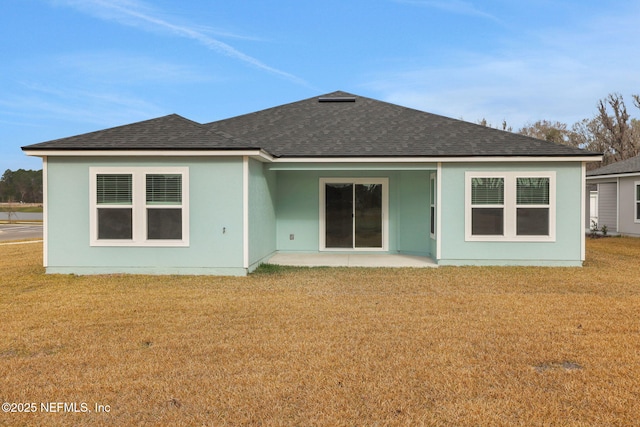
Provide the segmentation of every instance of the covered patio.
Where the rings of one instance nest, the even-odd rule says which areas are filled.
[[[435,268],[437,265],[432,258],[426,257],[398,254],[365,254],[307,253],[303,254],[299,253],[278,253],[267,261],[269,264],[305,267],[358,267],[413,268]]]

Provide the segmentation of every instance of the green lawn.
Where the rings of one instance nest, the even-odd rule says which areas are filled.
[[[17,204],[15,205],[14,205],[10,208],[4,205],[0,205],[0,212],[13,212],[34,213],[42,213],[43,211],[43,207],[41,206],[22,206]]]
[[[0,396],[3,402],[36,403],[37,413],[0,413],[0,425],[285,425],[362,426],[366,425],[533,426],[622,426],[637,425],[640,412],[640,239],[608,238],[588,241],[588,258],[584,268],[456,267],[429,269],[266,268],[247,278],[185,276],[95,276],[45,275],[41,266],[41,244],[0,246]],[[75,403],[80,413],[44,413],[48,402]]]

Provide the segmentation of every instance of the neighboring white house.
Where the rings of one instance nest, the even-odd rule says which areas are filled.
[[[599,228],[606,226],[609,232],[617,234],[640,237],[640,156],[632,158],[611,164],[598,169],[592,170],[587,173],[587,185],[597,185],[597,202],[595,214]],[[590,207],[587,217],[594,217],[593,207]]]
[[[585,255],[584,213],[588,197],[585,192],[586,162],[602,160],[599,154],[441,116],[343,92],[336,92],[207,124],[196,123],[175,114],[141,122],[23,147],[27,154],[43,158],[45,210],[44,224],[44,262],[48,273],[246,274],[277,253],[409,254],[431,258],[440,265],[512,265],[581,266]]]

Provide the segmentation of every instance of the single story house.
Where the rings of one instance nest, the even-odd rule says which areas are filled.
[[[640,155],[596,169],[587,172],[587,185],[596,185],[596,191],[594,195],[594,203],[590,204],[590,211],[586,214],[590,221],[595,219],[599,228],[606,226],[609,233],[640,237]]]
[[[45,205],[45,238],[44,261],[47,273],[101,274],[108,273],[195,274],[245,275],[277,253],[407,254],[432,258],[439,265],[505,265],[580,266],[585,256],[584,228],[586,163],[601,160],[601,155],[343,92],[335,92],[203,125],[174,114],[146,121],[22,147],[26,154],[43,158]]]

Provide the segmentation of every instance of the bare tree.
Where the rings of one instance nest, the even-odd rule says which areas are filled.
[[[640,135],[637,135],[624,102],[622,95],[613,93],[598,102],[598,113],[596,119],[602,127],[601,131],[606,149],[604,152],[606,157],[610,159],[609,163],[615,162],[636,156],[640,153]],[[637,94],[634,98],[635,103],[640,103]]]
[[[567,124],[556,121],[554,122],[546,120],[539,120],[532,124],[527,124],[517,132],[520,134],[560,144],[569,145],[573,145],[574,139],[571,138],[571,131],[567,129]]]
[[[476,123],[482,126],[498,129],[505,131],[512,132],[513,128],[510,126],[508,126],[507,121],[503,119],[501,126],[502,127],[495,126],[495,127],[484,118],[481,118],[483,119],[477,121]]]

